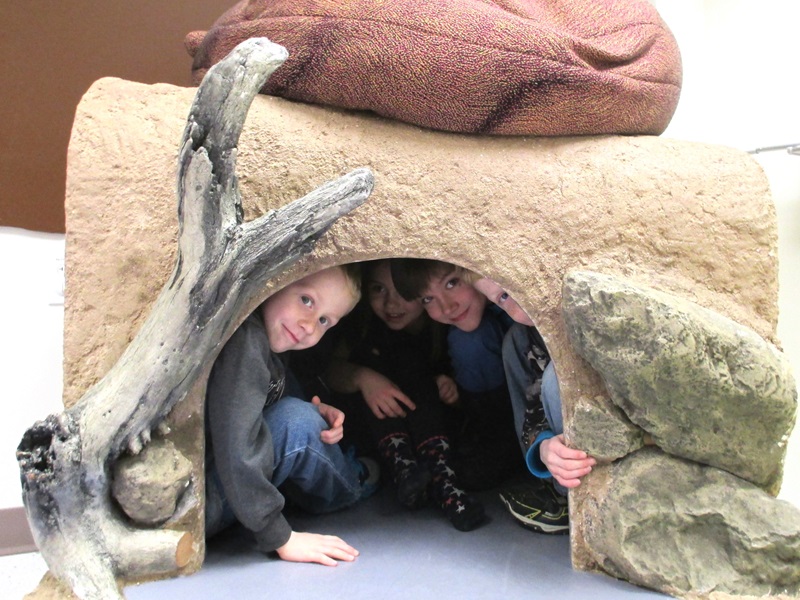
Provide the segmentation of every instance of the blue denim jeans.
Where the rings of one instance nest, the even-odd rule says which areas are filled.
[[[292,397],[284,397],[263,411],[263,417],[271,433],[274,450],[274,466],[272,482],[284,495],[305,510],[315,513],[331,512],[354,504],[362,496],[357,462],[343,453],[338,444],[325,444],[320,438],[321,432],[329,427],[314,404]],[[206,511],[206,531],[209,536],[234,523],[235,517],[225,497],[217,473],[213,470],[207,474]]]
[[[554,363],[551,361],[547,366],[543,374],[542,385],[542,400],[546,418],[551,429],[557,436],[564,432],[562,406],[558,381],[555,370]]]

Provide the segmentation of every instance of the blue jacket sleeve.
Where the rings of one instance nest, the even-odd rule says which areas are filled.
[[[549,430],[544,430],[538,434],[534,442],[529,448],[526,454],[525,459],[526,464],[530,472],[537,477],[544,479],[552,478],[552,476],[548,469],[541,459],[539,450],[542,442],[555,436],[554,432]]]

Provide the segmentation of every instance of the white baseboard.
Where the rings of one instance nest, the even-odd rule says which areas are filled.
[[[25,511],[23,507],[14,507],[10,508],[0,509],[0,556],[25,553],[37,551],[37,548],[33,540]]]

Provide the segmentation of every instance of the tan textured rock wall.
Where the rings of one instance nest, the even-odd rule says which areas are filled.
[[[648,137],[615,137],[542,139],[477,137],[433,132],[372,117],[259,96],[253,104],[241,140],[237,170],[248,219],[290,201],[355,167],[368,166],[375,172],[376,188],[367,204],[336,224],[311,255],[283,277],[282,283],[331,264],[387,256],[433,257],[478,270],[502,283],[522,304],[542,332],[557,366],[568,425],[576,401],[606,394],[599,378],[569,347],[561,314],[561,280],[566,271],[579,268],[619,275],[687,298],[742,323],[774,342],[777,317],[777,264],[775,215],[764,174],[748,155],[731,149]],[[96,82],[79,105],[68,156],[67,205],[67,277],[65,337],[65,404],[71,404],[111,366],[136,332],[172,267],[177,229],[175,187],[177,147],[195,90],[106,79]],[[202,460],[200,421],[202,394],[198,392],[177,409],[177,428],[198,466]],[[582,496],[604,492],[589,476],[572,503],[573,561],[581,569],[595,566],[584,549],[580,525]]]

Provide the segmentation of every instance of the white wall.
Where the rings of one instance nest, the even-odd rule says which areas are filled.
[[[15,451],[25,430],[36,421],[62,409],[63,315],[63,278],[59,270],[63,267],[64,235],[36,233],[18,229],[0,227],[0,300],[0,395],[4,412],[0,421],[0,509],[22,506],[21,489]]]
[[[684,84],[678,110],[665,136],[669,137],[724,144],[746,150],[773,145],[800,142],[797,63],[800,58],[795,41],[800,15],[800,4],[778,0],[652,0],[679,40],[684,64]],[[64,236],[36,233],[0,227],[0,279],[4,293],[0,294],[0,393],[5,409],[0,425],[0,509],[21,505],[19,473],[14,453],[23,432],[35,421],[61,409],[63,312],[58,293],[57,260],[63,256]],[[795,300],[800,298],[800,157],[779,152],[757,155],[771,182],[779,218],[780,300],[779,334],[786,352],[800,378],[800,310]],[[800,507],[800,429],[793,434],[786,463],[786,475],[781,496]]]

